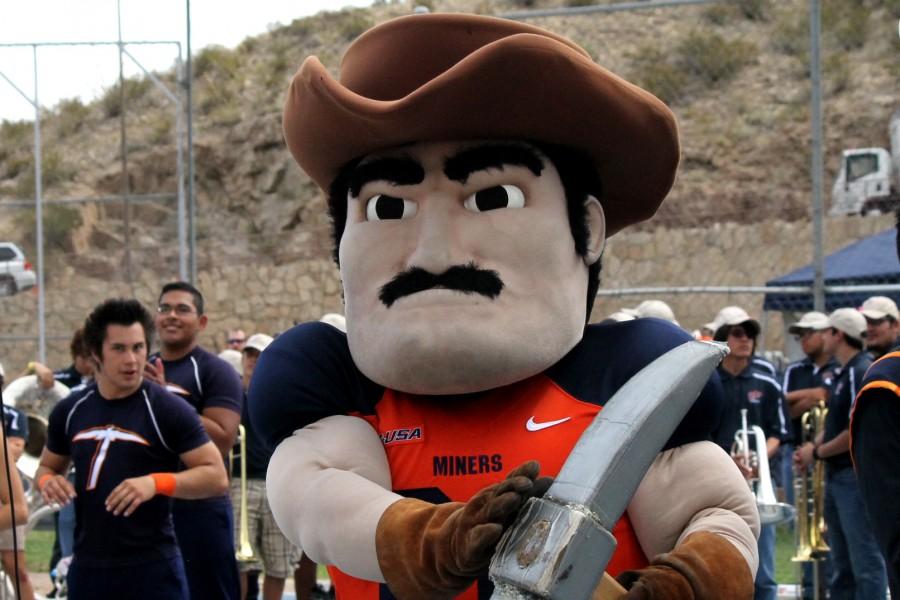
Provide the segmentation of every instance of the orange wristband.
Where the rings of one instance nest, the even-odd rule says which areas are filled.
[[[50,473],[46,473],[40,477],[37,483],[37,487],[40,492],[43,488],[48,479],[54,477],[54,474]]]
[[[151,473],[150,475],[154,480],[156,488],[156,493],[167,496],[173,496],[175,491],[176,485],[174,474],[166,472],[159,473]]]

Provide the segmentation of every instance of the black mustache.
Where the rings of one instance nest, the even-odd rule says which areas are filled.
[[[504,285],[496,271],[479,268],[473,261],[464,265],[458,265],[451,267],[441,274],[434,274],[420,267],[412,267],[398,274],[380,289],[379,298],[389,309],[398,298],[434,288],[450,289],[468,294],[475,293],[494,299],[499,295]]]

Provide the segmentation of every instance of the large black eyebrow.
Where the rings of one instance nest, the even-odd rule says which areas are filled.
[[[502,169],[506,166],[521,166],[527,168],[536,176],[540,176],[544,166],[544,162],[541,156],[534,148],[519,144],[485,144],[463,150],[457,154],[447,159],[444,166],[444,173],[451,180],[465,183],[472,173],[493,168]]]
[[[357,197],[362,187],[366,184],[373,181],[386,181],[395,185],[408,185],[422,183],[425,177],[424,167],[416,161],[408,157],[383,157],[357,165],[350,176],[348,189],[353,197]]]

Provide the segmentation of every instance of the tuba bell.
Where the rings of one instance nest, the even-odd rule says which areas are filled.
[[[748,427],[747,414],[747,409],[741,409],[742,419],[742,428],[735,433],[735,438],[732,448],[732,456],[741,456],[744,460],[744,464],[756,471],[756,476],[751,478],[748,482],[756,500],[762,525],[773,525],[788,521],[793,518],[795,510],[792,505],[780,502],[776,498],[770,474],[766,440],[763,430],[758,426]],[[754,445],[751,450],[751,439]]]

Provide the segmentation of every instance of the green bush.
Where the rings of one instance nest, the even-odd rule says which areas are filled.
[[[656,47],[642,47],[632,60],[632,74],[629,79],[658,97],[666,103],[676,103],[684,96],[688,80],[686,72],[670,62],[666,53]]]
[[[10,146],[22,144],[27,142],[29,138],[33,136],[34,126],[33,121],[13,121],[3,120],[0,124],[0,141],[4,145],[10,145]]]
[[[61,100],[57,106],[59,134],[62,138],[79,132],[85,120],[90,113],[90,109],[82,103],[80,99],[76,98]]]
[[[374,25],[368,10],[362,9],[346,9],[337,13],[338,22],[337,26],[337,30],[341,39],[348,41],[352,40]],[[428,2],[421,0],[417,0],[417,4],[422,5],[428,5]],[[432,11],[434,7],[429,7]]]
[[[237,52],[228,49],[217,45],[212,45],[204,48],[199,52],[192,62],[192,71],[193,76],[198,78],[208,74],[220,77],[232,78],[236,76],[241,66],[241,61]]]
[[[565,4],[569,7],[573,7],[588,6],[595,4],[597,2],[594,0],[566,0]]]
[[[757,50],[753,44],[739,40],[730,41],[714,32],[694,30],[676,45],[676,62],[696,80],[705,85],[710,85],[730,79],[739,72],[742,67],[756,58]]]
[[[76,172],[65,163],[60,153],[54,150],[49,150],[45,148],[41,164],[42,189],[48,189],[60,183],[71,179]],[[16,196],[24,198],[33,197],[35,193],[35,179],[33,155],[30,155],[20,170],[21,175],[16,186]]]
[[[758,21],[766,21],[768,17],[768,12],[770,8],[771,0],[738,0],[736,4],[742,15],[749,20]]]
[[[83,221],[80,209],[76,207],[57,204],[44,205],[42,212],[42,231],[45,248],[50,251],[58,250],[71,251],[71,235],[73,231],[82,225]],[[36,245],[36,218],[34,210],[19,211],[15,219],[17,227],[24,232],[26,243],[32,246]]]
[[[868,18],[871,10],[860,3],[844,0],[830,0],[823,3],[822,8],[822,27],[823,37],[827,36],[842,50],[854,50],[864,46],[868,33]]]
[[[143,78],[131,78],[124,80],[123,92],[125,104],[127,105],[140,99],[149,91],[153,84],[149,79]],[[119,83],[118,82],[107,89],[100,101],[104,116],[107,118],[114,118],[119,116],[122,112]]]

